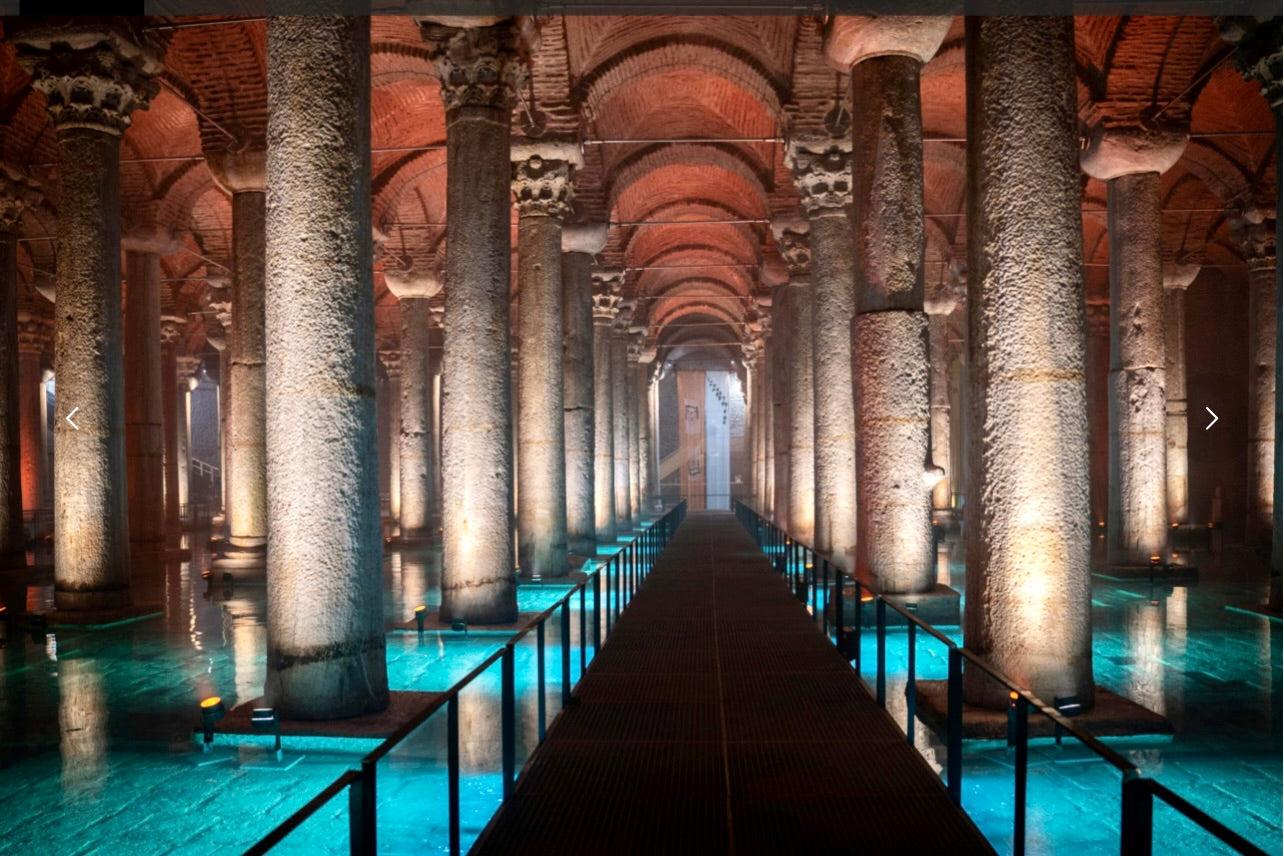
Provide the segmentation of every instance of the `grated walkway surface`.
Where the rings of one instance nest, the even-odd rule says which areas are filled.
[[[691,512],[586,672],[575,698],[527,764],[513,793],[472,851],[483,854],[578,854],[993,853],[966,814],[952,805],[940,780],[859,682],[730,512]]]

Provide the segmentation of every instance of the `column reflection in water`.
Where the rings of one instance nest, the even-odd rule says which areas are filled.
[[[1164,644],[1165,618],[1165,598],[1160,591],[1149,600],[1127,607],[1124,616],[1124,629],[1128,651],[1132,661],[1126,695],[1140,705],[1161,715],[1166,715]]]
[[[223,604],[222,615],[224,644],[229,651],[233,669],[236,698],[234,704],[229,704],[228,708],[260,697],[266,674],[266,605],[261,588],[254,595],[229,597]]]
[[[1165,668],[1170,669],[1176,674],[1183,673],[1186,669],[1188,635],[1187,610],[1189,589],[1185,587],[1175,587],[1167,597],[1165,609],[1164,630]],[[1184,718],[1184,680],[1172,680],[1167,688],[1167,696],[1170,708],[1166,714],[1173,723],[1175,728],[1180,729]]]
[[[461,692],[459,696],[459,716],[460,768],[461,774],[482,774],[499,772],[502,762],[502,722],[500,684],[501,676],[501,664],[497,661],[490,669]]]
[[[108,766],[107,701],[103,678],[98,663],[88,658],[72,658],[58,661],[56,674],[59,692],[60,749],[62,758],[61,783],[64,797],[74,800],[97,797],[106,781]],[[56,656],[55,639],[50,633],[47,648],[50,657]]]

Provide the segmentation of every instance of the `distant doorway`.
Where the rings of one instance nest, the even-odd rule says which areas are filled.
[[[732,499],[739,496],[746,481],[745,402],[740,380],[734,372],[709,370],[678,370],[669,372],[660,381],[658,414],[661,488],[666,500],[686,499],[689,509],[730,509]]]

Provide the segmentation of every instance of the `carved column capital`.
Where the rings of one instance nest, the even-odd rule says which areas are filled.
[[[573,196],[573,182],[575,170],[582,166],[582,158],[577,145],[566,143],[524,143],[511,146],[513,168],[512,187],[516,205],[520,215],[543,215],[562,220],[571,213],[570,202]]]
[[[772,231],[777,243],[778,251],[791,277],[805,276],[810,273],[811,251],[809,229],[804,221],[779,219],[772,222]]]
[[[160,340],[163,347],[171,348],[178,344],[182,339],[186,322],[185,317],[165,315],[160,319]]]
[[[811,216],[833,213],[843,213],[852,204],[851,137],[834,137],[811,134],[794,134],[787,140],[785,160],[790,169],[804,209]]]
[[[524,87],[528,71],[518,52],[519,32],[510,19],[489,26],[460,28],[429,21],[420,21],[421,32],[441,82],[441,94],[447,111],[467,106],[493,107],[509,114],[515,104],[516,93]]]
[[[741,343],[742,359],[745,366],[749,371],[755,370],[759,365],[762,359],[763,353],[763,346],[760,335]]]
[[[1277,266],[1276,223],[1276,214],[1275,210],[1259,207],[1252,207],[1242,210],[1230,223],[1233,237],[1239,245],[1246,264],[1250,270],[1273,269]]]
[[[0,233],[8,233],[16,229],[24,212],[39,205],[43,198],[43,193],[39,184],[24,172],[0,162]]]
[[[201,357],[190,355],[179,355],[175,357],[176,375],[180,386],[187,385],[189,380],[196,378],[199,373],[202,362]]]
[[[600,270],[592,272],[593,308],[594,323],[608,325],[612,324],[620,308],[622,297],[623,272],[618,270]]]
[[[138,28],[142,19],[70,18],[42,18],[10,28],[10,40],[17,44],[17,61],[32,77],[32,87],[45,95],[48,110],[57,129],[82,127],[120,136],[129,126],[133,110],[146,109],[160,88],[154,78],[162,69],[162,47]]]
[[[395,380],[399,379],[401,372],[402,353],[400,350],[388,349],[378,350],[378,358],[384,367],[385,373],[389,380]]]

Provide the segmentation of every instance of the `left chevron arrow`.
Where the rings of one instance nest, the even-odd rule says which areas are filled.
[[[78,425],[71,419],[80,408],[76,407],[65,417],[68,422],[74,429],[78,430]]]

